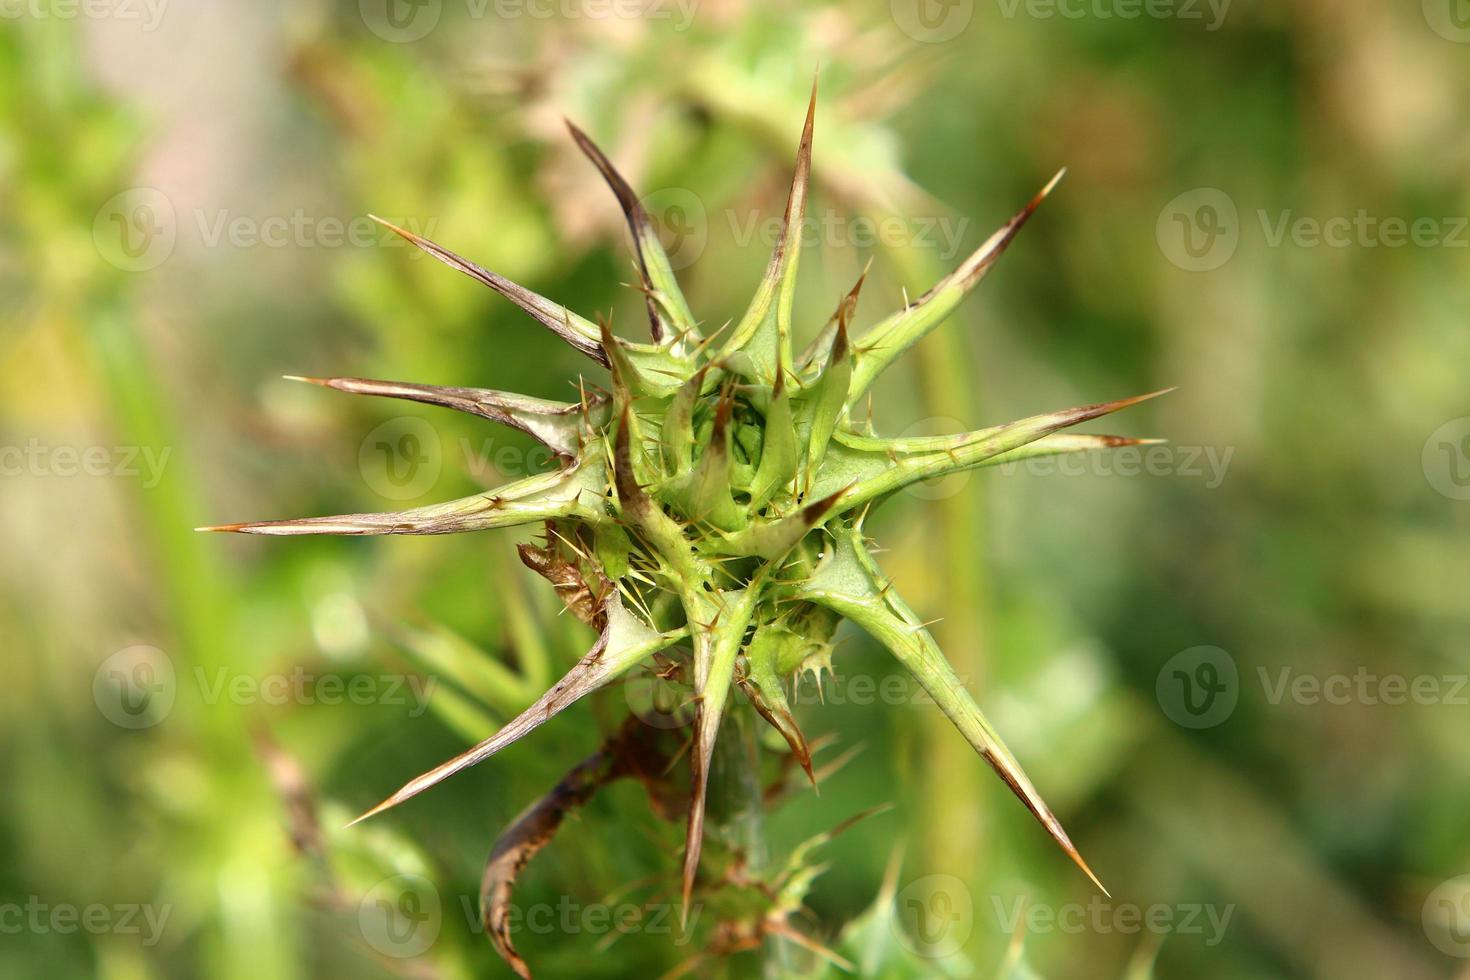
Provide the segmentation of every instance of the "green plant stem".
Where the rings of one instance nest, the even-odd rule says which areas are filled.
[[[764,806],[755,727],[745,711],[734,705],[724,722],[725,730],[716,742],[711,763],[708,808],[710,829],[732,852],[742,857],[746,875],[756,877],[768,869],[770,854],[764,831]],[[773,979],[789,975],[789,951],[784,940],[771,936],[764,946],[762,974]]]

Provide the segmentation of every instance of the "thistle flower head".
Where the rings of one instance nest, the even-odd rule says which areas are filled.
[[[571,125],[572,137],[609,183],[627,217],[646,300],[651,342],[634,342],[404,229],[392,229],[439,260],[488,286],[608,370],[611,380],[600,388],[584,383],[577,402],[557,403],[499,391],[345,378],[305,379],[346,392],[400,398],[452,408],[522,430],[553,451],[556,469],[456,501],[402,511],[232,525],[214,529],[257,534],[437,534],[526,525],[544,526],[544,541],[519,547],[524,562],[551,582],[570,610],[599,633],[591,649],[535,704],[478,745],[406,784],[363,818],[395,806],[515,742],[587,694],[613,682],[656,653],[683,671],[693,689],[696,716],[690,758],[692,776],[683,881],[686,907],[700,858],[707,784],[713,748],[737,685],[811,776],[811,752],[786,700],[785,679],[828,662],[833,635],[843,619],[856,623],[896,657],[1055,840],[1092,877],[1068,836],[979,709],[922,623],[879,570],[862,529],[867,512],[908,485],[940,476],[1037,456],[1094,451],[1141,441],[1111,436],[1064,434],[1061,430],[1134,404],[1150,395],[1058,411],[956,436],[885,439],[854,420],[855,408],[879,374],[950,314],[991,268],[1057,181],[1060,173],[951,274],[859,336],[851,335],[861,278],[804,351],[793,352],[793,301],[812,150],[815,89],[800,141],[781,234],[749,308],[731,326],[705,335],[680,290],[652,221],[627,183],[585,134]]]

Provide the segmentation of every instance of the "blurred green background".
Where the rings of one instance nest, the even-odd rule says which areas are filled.
[[[386,816],[348,832],[346,819],[519,712],[590,640],[514,555],[514,531],[422,539],[249,539],[195,535],[195,525],[401,507],[460,495],[542,466],[519,435],[461,416],[292,385],[281,374],[339,374],[508,389],[561,399],[592,365],[497,297],[371,227],[376,212],[640,340],[642,321],[620,213],[561,125],[567,115],[598,139],[663,219],[697,314],[714,326],[740,313],[767,257],[814,68],[821,67],[812,213],[797,311],[813,333],[869,260],[859,331],[952,268],[1064,164],[1070,174],[962,311],[880,384],[873,414],[885,433],[948,432],[1178,384],[1179,391],[1092,429],[1171,440],[1156,453],[958,477],[899,498],[875,524],[893,574],[1112,892],[1098,897],[932,706],[877,692],[899,669],[863,637],[847,633],[824,699],[803,688],[802,726],[857,754],[814,794],[795,792],[768,822],[776,853],[871,805],[894,802],[826,847],[803,929],[861,961],[866,976],[1440,977],[1470,974],[1470,539],[1470,181],[1470,12],[1463,3],[940,0],[751,6],[720,0],[304,0],[294,3],[27,0],[0,4],[0,612],[9,690],[0,714],[0,976],[71,977],[509,976],[475,924],[479,875],[495,834],[590,750],[627,710],[623,692],[602,693],[500,756]],[[583,911],[668,901],[679,832],[626,785],[597,797],[526,871],[516,900],[527,909],[573,909],[516,937],[542,976],[655,976],[686,963],[701,943],[645,924],[622,933]],[[426,926],[405,941],[374,926],[381,900]],[[740,961],[695,966],[696,976],[745,975]]]

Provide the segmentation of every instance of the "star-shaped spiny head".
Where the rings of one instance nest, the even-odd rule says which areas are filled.
[[[733,325],[705,337],[678,285],[653,221],[627,183],[585,134],[571,125],[572,136],[611,185],[630,227],[653,340],[638,344],[404,229],[388,226],[427,253],[490,287],[610,371],[607,386],[580,383],[577,402],[559,403],[499,391],[346,378],[304,379],[343,391],[405,399],[452,408],[523,430],[549,448],[559,464],[553,470],[453,502],[400,511],[213,527],[250,534],[433,534],[543,524],[544,545],[521,545],[522,560],[551,581],[569,608],[599,634],[590,651],[529,709],[472,749],[411,781],[363,817],[378,814],[503,749],[585,695],[615,681],[652,655],[677,649],[674,662],[691,687],[695,711],[683,891],[687,909],[702,845],[706,790],[713,747],[736,685],[777,730],[810,776],[811,752],[787,702],[784,679],[826,663],[841,620],[855,622],[896,657],[1074,861],[1098,881],[918,619],[878,569],[861,528],[870,508],[911,484],[948,474],[1042,456],[1097,451],[1147,440],[1061,431],[1153,396],[1149,395],[1057,411],[956,436],[885,439],[855,421],[856,407],[880,373],[947,317],[988,272],[1062,175],[1056,177],[953,272],[855,339],[850,334],[862,278],[799,355],[793,352],[792,308],[811,165],[815,88],[800,141],[781,234],[749,308]]]

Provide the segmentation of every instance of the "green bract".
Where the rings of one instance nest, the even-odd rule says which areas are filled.
[[[633,342],[401,228],[393,230],[440,260],[491,287],[611,372],[610,384],[566,405],[497,391],[339,378],[308,380],[344,391],[408,399],[458,409],[524,430],[556,453],[558,469],[457,501],[396,512],[231,525],[219,529],[258,534],[435,534],[545,523],[545,546],[521,545],[525,562],[553,582],[570,609],[601,634],[592,649],[530,708],[475,748],[414,779],[364,817],[395,806],[516,741],[588,693],[614,681],[654,654],[680,646],[689,652],[670,655],[694,688],[696,709],[684,879],[686,906],[700,857],[707,782],[713,746],[736,683],[811,774],[810,751],[786,701],[785,678],[825,664],[839,622],[850,619],[893,653],[1068,854],[1092,876],[1060,825],[976,705],[931,636],[878,570],[861,531],[871,507],[914,482],[1030,457],[1091,451],[1142,441],[1111,436],[1059,434],[1059,430],[1133,404],[1138,398],[1068,409],[958,436],[890,439],[855,421],[853,408],[879,374],[948,315],[985,275],[1054,184],[1054,180],[949,276],[855,340],[848,335],[861,280],[802,354],[792,354],[792,307],[810,165],[815,91],[803,131],[781,236],[750,307],[730,329],[705,337],[678,287],[652,221],[624,180],[585,135],[572,126],[572,135],[608,181],[627,215],[646,295],[652,343]]]

